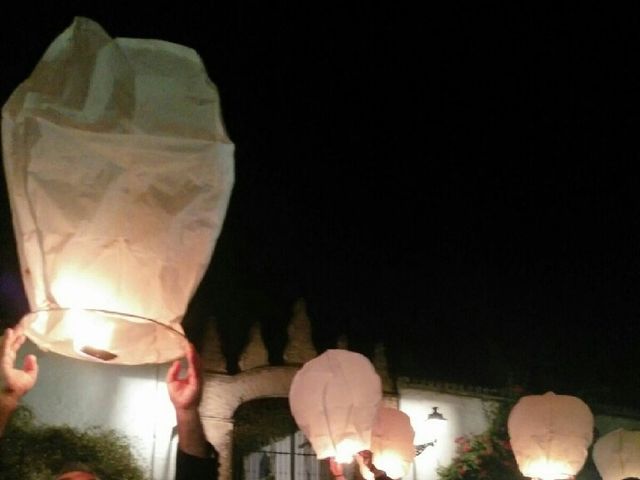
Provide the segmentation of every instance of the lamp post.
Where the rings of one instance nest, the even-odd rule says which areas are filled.
[[[421,440],[424,440],[419,444],[415,446],[415,455],[418,456],[428,447],[433,447],[446,428],[447,420],[438,410],[439,407],[434,406],[431,413],[428,416],[425,422],[425,428]]]

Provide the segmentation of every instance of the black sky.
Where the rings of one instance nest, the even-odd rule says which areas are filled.
[[[30,72],[50,42],[79,14],[94,19],[113,36],[152,37],[188,45],[200,53],[221,95],[225,123],[236,148],[236,183],[226,221],[210,270],[193,301],[185,324],[194,337],[202,320],[215,315],[229,351],[236,354],[252,321],[260,320],[277,359],[292,302],[301,296],[307,300],[319,349],[334,345],[336,335],[347,332],[353,347],[369,353],[374,342],[385,341],[396,373],[496,387],[515,381],[537,391],[553,389],[603,401],[633,405],[639,397],[640,279],[638,168],[640,21],[635,12],[573,5],[548,7],[460,6],[418,8],[385,4],[293,6],[286,2],[212,2],[200,7],[178,5],[126,11],[124,6],[99,6],[31,8],[2,17],[0,95],[3,101]],[[15,279],[16,263],[6,193],[2,191],[2,317],[17,319],[24,308]]]

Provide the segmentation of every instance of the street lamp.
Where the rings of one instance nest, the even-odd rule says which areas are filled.
[[[423,441],[419,444],[415,446],[415,455],[418,456],[428,447],[433,447],[439,438],[444,432],[446,428],[447,420],[438,410],[439,407],[434,406],[431,413],[428,416],[425,422],[425,426],[423,434],[421,436]]]

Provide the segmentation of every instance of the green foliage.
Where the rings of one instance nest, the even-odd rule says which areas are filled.
[[[492,420],[489,428],[485,433],[477,435],[463,436],[456,439],[456,455],[449,466],[440,468],[437,473],[442,480],[478,480],[482,479],[501,480],[520,480],[524,478],[519,471],[508,440],[507,419],[512,406],[515,402],[509,401],[495,404],[491,411],[487,412]]]
[[[481,479],[504,480],[521,480],[525,478],[519,471],[516,461],[510,446],[507,426],[508,416],[517,398],[496,404],[487,414],[492,419],[489,429],[484,433],[479,435],[463,436],[456,439],[457,453],[451,464],[438,470],[439,477],[443,480],[477,480]],[[575,480],[602,480],[589,455],[584,466],[577,476]]]
[[[51,480],[68,462],[80,462],[88,465],[104,480],[144,480],[145,477],[135,458],[125,437],[112,430],[97,428],[81,430],[66,426],[51,426],[38,424],[34,419],[33,412],[22,406],[15,412],[0,441],[0,480]]]

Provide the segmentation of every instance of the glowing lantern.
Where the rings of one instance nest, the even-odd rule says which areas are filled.
[[[587,456],[587,450],[593,439],[593,416],[588,406],[578,398],[564,395],[559,395],[549,392],[543,395],[535,395],[522,397],[510,412],[508,423],[510,441],[520,470],[524,476],[546,480],[572,478],[583,466]]]
[[[414,432],[408,415],[401,411],[393,408],[381,407],[378,411],[372,432],[371,449],[373,462],[376,468],[385,472],[388,477],[395,479],[402,477],[407,473],[415,456],[414,437]]]
[[[640,431],[629,431],[622,429],[618,429],[607,434],[596,441],[593,448],[593,456],[594,462],[603,480],[622,480],[626,478],[640,478]]]
[[[328,350],[321,355],[305,363],[295,376],[290,387],[289,400],[292,414],[298,426],[310,442],[319,459],[334,457],[340,463],[351,462],[353,454],[370,448],[371,432],[377,411],[382,398],[381,380],[370,361],[361,354],[344,350]]]
[[[24,318],[27,336],[42,348],[77,358],[110,360],[122,364],[161,363],[182,356],[185,342],[181,322],[188,304],[208,266],[225,214],[233,182],[233,146],[223,128],[217,91],[208,78],[200,57],[190,48],[158,40],[112,39],[92,20],[78,18],[50,46],[30,77],[16,89],[4,106],[2,124],[4,162],[23,280],[32,311]]]

